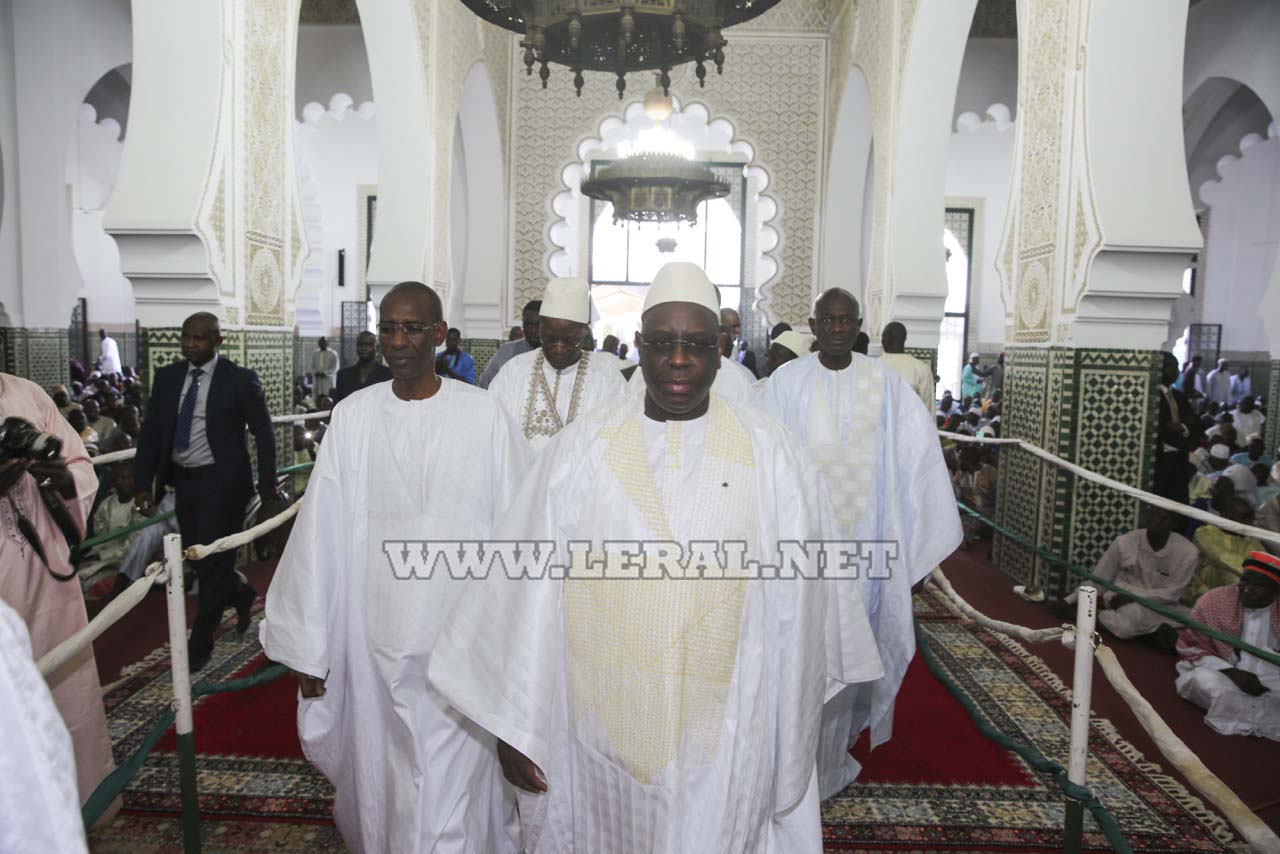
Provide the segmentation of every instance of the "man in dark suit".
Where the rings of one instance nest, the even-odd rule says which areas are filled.
[[[376,337],[370,330],[359,333],[356,340],[357,363],[339,370],[332,399],[335,405],[347,396],[370,385],[391,380],[393,375],[388,367],[376,361]]]
[[[731,308],[722,308],[721,313],[721,324],[728,328],[731,341],[731,352],[726,356],[746,367],[754,376],[758,377],[757,362],[755,353],[748,348],[746,341],[741,338],[741,324],[739,312]]]
[[[217,354],[222,339],[217,317],[204,312],[191,315],[182,326],[181,346],[185,361],[156,369],[136,452],[137,505],[146,512],[170,485],[175,491],[177,519],[184,546],[207,543],[242,530],[245,510],[253,491],[252,470],[245,437],[247,425],[256,442],[259,461],[258,490],[264,501],[276,495],[275,438],[258,375]],[[251,606],[257,593],[234,572],[235,550],[228,550],[191,563],[199,581],[197,616],[193,622],[188,648],[191,671],[202,669],[212,655],[213,635],[227,606],[237,608],[239,632],[247,631]]]

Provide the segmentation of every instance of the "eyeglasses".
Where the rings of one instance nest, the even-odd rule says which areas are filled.
[[[407,337],[413,338],[421,336],[434,325],[417,322],[398,323],[388,321],[378,322],[377,328],[379,335],[389,338],[393,337],[398,329],[404,332]]]
[[[678,348],[682,348],[687,352],[695,354],[702,354],[718,350],[718,344],[716,340],[704,339],[689,340],[668,338],[640,338],[643,347],[648,348],[657,354],[666,355],[674,354]]]

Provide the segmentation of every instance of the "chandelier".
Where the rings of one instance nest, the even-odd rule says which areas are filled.
[[[543,88],[547,87],[550,63],[566,67],[574,72],[574,85],[579,97],[584,84],[583,70],[615,72],[619,99],[626,89],[625,73],[646,70],[658,70],[664,94],[670,90],[670,68],[693,61],[700,86],[705,86],[706,62],[714,63],[719,74],[723,70],[725,39],[720,31],[762,14],[781,0],[639,0],[517,0],[462,0],[469,9],[488,22],[523,35],[524,63],[529,76],[537,63]]]
[[[731,191],[728,183],[720,179],[705,165],[694,161],[696,152],[692,143],[682,140],[661,123],[672,113],[671,99],[660,92],[661,83],[647,94],[644,103],[646,114],[655,125],[640,132],[634,145],[625,141],[618,146],[619,159],[599,168],[594,177],[581,183],[581,192],[590,198],[611,203],[613,207],[613,221],[697,223],[697,208],[706,200],[725,197]]]

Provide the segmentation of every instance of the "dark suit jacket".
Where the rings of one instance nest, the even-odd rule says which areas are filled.
[[[358,363],[341,369],[337,373],[332,399],[335,404],[351,394],[371,385],[393,379],[391,371],[386,365],[376,362],[364,383],[360,383]]]
[[[750,371],[753,375],[759,378],[759,373],[757,367],[757,362],[755,353],[749,349],[745,349],[743,353],[742,359],[740,363]]]
[[[216,464],[225,475],[227,484],[246,497],[253,491],[252,469],[246,442],[246,428],[254,434],[259,460],[259,488],[274,487],[276,479],[276,457],[275,438],[261,384],[255,372],[237,365],[220,354],[210,381],[206,409],[206,435]],[[157,501],[163,494],[164,486],[172,483],[172,455],[182,388],[189,366],[186,360],[156,369],[137,447],[135,466],[138,489],[151,488]]]

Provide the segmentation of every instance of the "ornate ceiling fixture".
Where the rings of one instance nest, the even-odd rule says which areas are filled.
[[[706,62],[713,62],[719,74],[723,69],[725,40],[720,31],[762,14],[781,0],[639,0],[517,0],[462,0],[470,9],[488,22],[523,35],[524,62],[529,75],[537,63],[543,88],[547,87],[550,63],[567,67],[574,72],[574,85],[579,96],[584,85],[583,70],[615,72],[619,99],[623,98],[627,72],[658,70],[664,93],[670,91],[669,69],[693,60],[699,84],[705,86]]]
[[[640,132],[634,145],[625,141],[618,146],[619,159],[599,168],[594,177],[581,183],[581,192],[588,197],[612,204],[614,224],[627,220],[638,222],[697,222],[697,209],[703,201],[727,196],[731,188],[705,165],[693,161],[696,153],[693,144],[681,139],[661,124],[673,112],[670,97],[664,95],[659,84],[647,94],[644,103],[646,113],[655,125]]]

